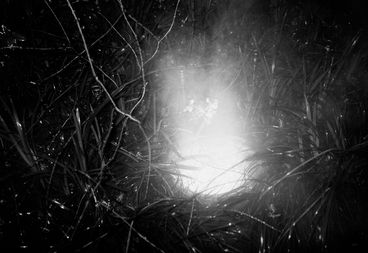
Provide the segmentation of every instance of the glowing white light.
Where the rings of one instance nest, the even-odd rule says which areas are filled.
[[[172,148],[168,159],[176,164],[179,174],[178,178],[182,183],[183,187],[191,193],[199,193],[203,192],[206,196],[226,193],[250,181],[245,168],[248,164],[244,160],[249,154],[249,149],[245,154],[246,146],[240,136],[240,131],[244,131],[245,122],[243,122],[244,118],[240,117],[239,95],[232,88],[238,76],[229,64],[216,59],[211,67],[207,65],[203,66],[196,59],[191,59],[174,53],[161,57],[160,68],[165,69],[158,85],[162,88],[158,94],[162,104],[165,105],[165,114],[171,135],[170,142]],[[173,65],[177,67],[171,69]]]
[[[192,192],[204,192],[214,194],[220,194],[228,192],[235,188],[241,186],[243,173],[240,165],[236,166],[243,159],[239,144],[233,139],[229,137],[223,136],[218,137],[212,136],[194,139],[187,136],[186,140],[182,140],[179,152],[181,153],[184,159],[178,162],[179,168],[181,168],[183,186]]]
[[[219,101],[215,99],[206,98],[205,101],[199,101],[190,100],[182,112],[188,114],[182,132],[177,136],[178,150],[182,157],[176,161],[182,175],[183,187],[192,192],[204,192],[207,194],[220,194],[228,192],[242,185],[244,174],[244,161],[243,144],[240,139],[235,137],[235,129],[234,118],[229,110],[224,110],[219,113]]]

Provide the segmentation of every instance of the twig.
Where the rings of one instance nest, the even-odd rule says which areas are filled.
[[[63,71],[69,66],[82,55],[85,53],[85,49],[80,52],[71,60],[62,67],[57,71],[43,79],[42,81],[45,81],[59,74]],[[90,46],[91,47],[93,46],[99,41],[103,38],[112,30],[114,25],[120,20],[121,16],[119,17],[118,17],[116,21],[112,24],[111,25],[110,29],[109,29],[93,42]]]
[[[132,52],[134,56],[138,66],[139,66],[140,69],[141,67],[141,65],[138,57],[132,46],[124,37],[114,26],[116,25],[111,24],[111,22],[102,14],[100,14],[102,18],[104,18],[106,22],[110,25],[112,30],[114,30],[119,37],[124,41]],[[123,48],[121,51],[122,51],[125,49]],[[120,20],[120,17],[119,18]]]
[[[137,107],[142,101],[145,95],[146,91],[146,87],[147,83],[145,79],[145,73],[143,59],[142,51],[140,46],[139,43],[138,37],[136,33],[130,24],[125,13],[125,10],[121,0],[119,0],[119,4],[124,18],[136,41],[138,50],[140,63],[139,65],[141,72],[142,81],[143,85],[142,90],[142,94],[138,101],[137,102],[132,108],[130,111],[130,114],[132,114]]]
[[[154,38],[157,40],[159,40],[153,33],[153,32],[148,29],[150,28],[148,28],[142,24],[131,15],[129,13],[128,17],[132,19],[135,23],[141,27],[149,34]]]
[[[48,0],[44,0],[44,2],[50,10],[53,15],[61,28],[70,46],[71,43],[69,38],[66,32],[66,31],[63,26],[56,14],[51,7],[47,1]]]
[[[135,105],[134,105],[130,111],[131,115],[137,107],[143,100],[144,97],[146,93],[146,89],[147,83],[145,77],[145,72],[143,60],[142,50],[139,44],[138,36],[130,24],[126,15],[124,7],[122,3],[122,0],[118,0],[121,11],[125,21],[127,24],[135,39],[137,44],[138,52],[140,63],[140,68],[143,87],[142,88],[142,94]],[[139,124],[139,128],[142,132],[146,140],[148,151],[148,171],[147,184],[146,188],[145,197],[147,197],[151,172],[151,158],[152,160],[150,142],[142,126],[140,125]]]
[[[115,102],[104,85],[99,79],[95,71],[92,61],[87,44],[81,27],[75,12],[70,2],[70,0],[66,0],[67,4],[71,11],[78,28],[83,44],[88,60],[92,74],[95,80],[102,88],[108,97],[114,108],[117,112],[125,116],[135,122],[139,124],[140,124],[140,121],[135,118],[130,114],[124,112],[118,108]]]
[[[155,51],[148,60],[145,61],[143,65],[147,64],[148,62],[152,60],[157,53],[159,49],[161,42],[165,39],[172,29],[174,25],[177,13],[178,8],[180,3],[180,0],[178,0],[176,5],[172,21],[169,28],[163,36],[157,41],[157,45]]]

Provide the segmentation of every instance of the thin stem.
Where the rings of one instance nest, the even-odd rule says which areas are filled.
[[[106,94],[113,106],[116,111],[121,114],[125,116],[135,122],[139,124],[140,124],[140,121],[135,118],[130,114],[122,111],[122,110],[118,108],[115,102],[109,93],[107,89],[104,84],[100,81],[95,71],[89,51],[83,32],[75,12],[70,2],[70,0],[66,0],[67,4],[71,11],[78,28],[83,44],[88,60],[92,74],[95,80],[102,88]]]

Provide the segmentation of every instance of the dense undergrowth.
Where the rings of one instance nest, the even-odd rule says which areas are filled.
[[[367,193],[368,102],[366,32],[346,12],[332,11],[311,1],[143,1],[46,1],[6,1],[1,3],[0,52],[1,87],[0,94],[0,248],[7,251],[22,250],[52,251],[121,252],[333,252],[344,249],[359,251],[367,248],[367,203],[364,199]],[[169,156],[175,151],[175,126],[170,120],[175,112],[169,104],[172,92],[182,76],[194,74],[210,67],[209,75],[224,79],[234,93],[242,124],[240,138],[247,142],[254,154],[247,159],[255,176],[242,186],[209,202],[205,194],[186,195],[180,185],[179,170]],[[162,84],[168,71],[178,78],[169,86]]]

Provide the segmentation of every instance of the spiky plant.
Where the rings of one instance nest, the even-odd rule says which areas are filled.
[[[165,1],[65,1],[56,2],[42,1],[36,5],[25,4],[18,8],[11,0],[0,5],[8,10],[20,10],[17,15],[3,19],[0,30],[1,75],[5,85],[0,88],[0,184],[0,247],[6,250],[70,251],[155,252],[306,252],[333,252],[339,249],[363,249],[367,225],[365,197],[367,193],[367,109],[365,32],[359,32],[345,20],[337,18],[330,12],[311,3],[282,1]],[[172,154],[180,156],[175,138],[177,127],[171,120],[173,109],[160,97],[175,94],[175,87],[169,89],[161,83],[166,73],[174,73],[174,84],[193,77],[205,69],[214,80],[222,80],[235,97],[242,131],[239,137],[254,154],[246,158],[249,166],[244,167],[244,185],[210,200],[206,192],[188,195],[182,188],[180,166],[172,161]],[[202,87],[191,87],[188,92],[196,93]],[[203,83],[209,81],[201,75]]]

